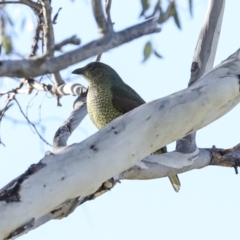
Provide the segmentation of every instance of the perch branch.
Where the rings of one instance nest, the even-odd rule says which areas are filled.
[[[240,102],[239,84],[240,66],[240,49],[211,71],[203,76],[200,80],[188,88],[160,99],[147,103],[116,119],[95,134],[82,142],[61,149],[44,157],[39,163],[31,166],[27,171],[0,190],[0,210],[1,214],[0,229],[0,240],[12,236],[18,236],[44,223],[46,219],[51,220],[51,216],[58,217],[66,216],[62,210],[66,210],[65,214],[71,212],[77,205],[100,195],[112,187],[117,179],[131,178],[136,174],[138,179],[152,178],[156,176],[155,168],[162,170],[161,177],[187,171],[208,165],[212,162],[216,165],[216,160],[212,160],[211,151],[198,149],[193,153],[183,154],[176,152],[159,155],[153,155],[143,159],[152,152],[176,140],[209,124],[224,115]],[[229,154],[239,155],[239,148],[237,147],[232,150],[225,151],[221,150],[219,155],[225,157]],[[18,212],[18,218],[14,218],[16,212]],[[120,177],[113,177],[123,173]],[[41,191],[41,198],[38,197]],[[236,161],[236,166],[240,165]]]

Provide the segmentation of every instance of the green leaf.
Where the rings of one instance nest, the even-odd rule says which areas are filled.
[[[153,52],[155,56],[161,59],[163,58],[163,56],[159,54],[155,49]]]
[[[157,22],[161,24],[162,23],[168,20],[171,16],[173,17],[176,24],[179,29],[181,29],[181,26],[178,15],[176,8],[175,2],[173,1],[171,2],[170,2],[165,12],[162,11],[162,9],[160,9],[160,15],[157,21]]]
[[[143,53],[144,53],[144,57],[143,62],[145,62],[150,56],[152,52],[152,46],[151,42],[147,42],[145,45]]]
[[[160,15],[157,21],[159,24],[160,24],[168,20],[172,15],[171,11],[172,12],[171,8],[173,7],[171,7],[172,3],[171,2],[168,6],[168,7],[164,13],[161,7],[159,10],[160,11]]]
[[[149,15],[144,17],[147,19],[151,18],[155,16],[156,16],[157,13],[161,11],[161,0],[159,0],[157,1],[152,13]]]
[[[5,52],[7,55],[12,53],[13,48],[11,38],[8,36],[2,35],[2,45],[5,51]]]
[[[144,15],[147,10],[150,6],[150,1],[152,0],[141,0],[142,10],[141,15],[140,13],[140,17]]]
[[[172,8],[172,15],[176,24],[179,29],[181,29],[181,25],[179,19],[177,10],[174,2],[173,1]]]
[[[193,11],[192,0],[189,0],[189,9],[191,17],[193,17]]]

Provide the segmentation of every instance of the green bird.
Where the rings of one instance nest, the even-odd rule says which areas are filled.
[[[109,66],[103,63],[99,62],[92,62],[85,66],[86,67],[76,69],[71,73],[81,75],[88,81],[89,85],[87,97],[87,107],[90,118],[97,128],[100,129],[116,118],[124,114],[145,103],[145,101],[129,86],[125,83],[123,81],[116,71]],[[178,192],[180,188],[180,183],[179,179],[177,175],[172,175],[174,176],[169,176],[169,178],[175,191]],[[155,152],[154,154],[160,154],[166,152],[166,147]]]

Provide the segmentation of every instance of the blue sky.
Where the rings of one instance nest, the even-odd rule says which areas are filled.
[[[93,201],[84,204],[68,217],[62,220],[52,221],[20,238],[24,240],[57,239],[85,239],[89,240],[102,239],[125,239],[152,240],[159,239],[174,240],[199,239],[212,240],[239,239],[238,226],[240,215],[239,205],[240,197],[240,177],[234,174],[234,169],[216,167],[209,167],[196,171],[192,171],[179,175],[182,186],[179,193],[174,192],[167,178],[144,181],[123,181],[110,192]],[[194,0],[194,18],[190,17],[187,5],[187,0],[178,0],[182,30],[178,30],[172,19],[167,22],[160,33],[138,39],[103,54],[102,61],[112,66],[126,82],[138,92],[147,102],[170,94],[186,87],[189,79],[190,69],[193,54],[200,29],[204,20],[208,1]],[[51,149],[40,141],[37,135],[32,132],[28,125],[20,123],[24,121],[18,109],[15,105],[8,113],[9,117],[19,118],[21,122],[16,124],[5,119],[1,124],[1,138],[7,147],[0,146],[0,188],[27,169],[30,164],[38,162],[44,156],[44,152]],[[53,1],[53,14],[62,7],[57,23],[54,27],[56,43],[72,35],[77,34],[84,44],[98,36],[89,1]],[[64,97],[61,101],[64,107],[57,107],[55,99],[42,93],[30,103],[29,114],[30,118],[37,122],[39,118],[39,106],[41,106],[41,124],[45,126],[43,134],[47,141],[52,142],[55,131],[68,116],[75,98],[70,96]],[[240,110],[238,106],[225,116],[201,130],[197,134],[197,143],[199,147],[210,147],[215,146],[225,148],[232,147],[239,142],[239,126]],[[215,64],[219,63],[239,48],[240,36],[238,30],[240,1],[227,0],[220,39]],[[139,22],[138,17],[141,10],[139,0],[113,0],[112,11],[112,18],[115,23],[115,31],[120,30]],[[27,27],[22,35],[19,29],[14,43],[15,47],[27,56],[30,50],[32,33],[32,17],[29,8],[14,4],[9,9],[14,15],[17,22],[23,15],[27,16]],[[87,116],[80,127],[75,131],[70,139],[69,144],[79,142],[97,131]],[[151,38],[155,46],[164,57],[161,61],[153,56],[145,64],[141,63],[143,57],[142,52],[143,46]],[[87,86],[86,81],[82,78],[70,74],[75,68],[80,67],[94,59],[89,59],[61,72],[64,77]],[[15,87],[17,82],[3,78],[1,86],[1,91]],[[17,97],[25,110],[32,96],[21,95]],[[175,144],[171,144],[167,150],[174,150]],[[65,47],[65,51],[76,47]],[[1,107],[4,101],[1,97],[0,101]]]

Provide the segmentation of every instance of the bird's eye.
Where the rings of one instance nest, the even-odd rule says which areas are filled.
[[[93,71],[95,68],[95,66],[91,65],[89,69],[91,70],[89,71]]]

